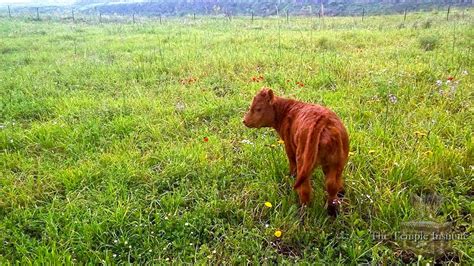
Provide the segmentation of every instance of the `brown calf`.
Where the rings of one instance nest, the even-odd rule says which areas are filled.
[[[310,178],[315,167],[321,165],[325,176],[325,182],[328,195],[327,202],[329,215],[336,215],[339,202],[337,194],[342,191],[343,182],[342,173],[348,158],[349,148],[349,141],[347,132],[343,124],[334,112],[322,106],[279,97],[275,96],[271,89],[263,88],[254,98],[249,110],[245,115],[243,122],[248,128],[273,127],[284,142],[290,166],[290,174],[297,177],[293,188],[298,192],[300,203],[305,206],[310,200],[312,187]]]

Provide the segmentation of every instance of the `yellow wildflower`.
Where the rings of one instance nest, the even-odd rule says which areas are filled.
[[[284,141],[281,139],[279,139],[278,142],[280,144],[284,144]]]
[[[275,231],[274,235],[278,238],[280,238],[282,234],[283,233],[279,230]]]
[[[272,204],[271,203],[267,201],[266,203],[265,201],[265,206],[269,208],[273,207],[272,206]]]
[[[414,134],[418,137],[422,137],[427,136],[427,134],[419,131],[415,131]]]
[[[369,152],[367,153],[371,154],[377,152],[374,150],[369,150]]]

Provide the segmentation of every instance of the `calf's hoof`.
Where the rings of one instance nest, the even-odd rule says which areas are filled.
[[[327,208],[327,212],[329,216],[336,217],[337,217],[338,212],[337,207],[338,206],[330,205]]]
[[[339,211],[339,200],[335,199],[337,200],[335,200],[328,202],[327,211],[328,215],[334,217],[336,217],[338,215]]]

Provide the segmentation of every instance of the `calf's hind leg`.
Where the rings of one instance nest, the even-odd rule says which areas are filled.
[[[325,175],[325,179],[326,189],[328,195],[327,200],[327,208],[328,214],[332,216],[336,216],[337,214],[339,202],[338,199],[338,193],[342,191],[343,187],[342,174],[343,167],[337,166],[324,166],[323,171]]]
[[[297,191],[301,205],[307,205],[311,198],[311,193],[312,189],[311,184],[311,175],[315,166],[315,153],[311,146],[307,146],[304,150],[298,150],[296,158],[297,162],[297,175],[296,180],[293,188]]]
[[[292,177],[296,177],[297,173],[296,155],[294,150],[290,144],[287,143],[289,142],[285,142],[285,151],[287,155],[289,163],[290,172],[290,176]]]
[[[299,197],[300,203],[303,206],[307,205],[309,202],[311,198],[312,187],[311,184],[311,180],[310,178],[306,178],[304,182],[296,189]]]

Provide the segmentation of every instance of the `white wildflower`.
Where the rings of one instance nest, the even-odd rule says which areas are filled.
[[[186,107],[184,103],[180,101],[181,102],[177,102],[175,106],[176,111],[180,111],[178,112],[184,111],[184,110]]]
[[[468,76],[468,72],[469,71],[466,70],[462,71],[462,75],[466,76],[467,74]]]
[[[388,97],[390,102],[393,104],[397,103],[398,100],[396,96],[392,94],[389,94]]]
[[[366,194],[368,195],[366,195],[368,199],[369,199],[372,204],[373,202],[373,201],[370,196],[371,195]]]
[[[456,93],[457,87],[458,86],[451,86],[450,89],[450,95],[454,95]]]
[[[437,86],[442,86],[443,82],[441,80],[437,80],[436,83]]]
[[[252,144],[254,143],[249,140],[245,139],[241,141],[241,143],[245,144],[254,145]]]

